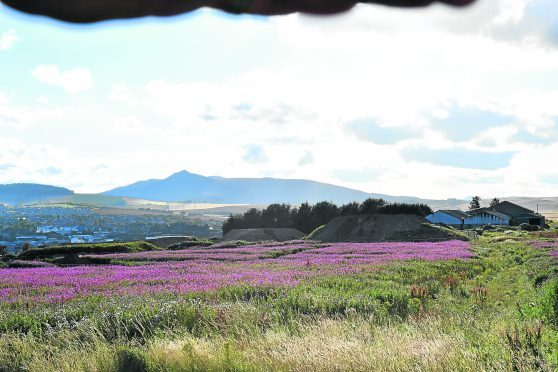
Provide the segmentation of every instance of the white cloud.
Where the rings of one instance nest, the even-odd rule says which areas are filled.
[[[119,117],[115,119],[113,127],[116,131],[132,135],[153,134],[157,134],[157,128],[154,126],[149,126],[145,124],[143,120],[135,116],[127,116],[123,117]]]
[[[62,112],[58,109],[51,109],[37,106],[37,105],[30,106],[20,105],[10,101],[10,97],[0,92],[0,129],[5,128],[24,130],[38,123],[62,117]],[[0,137],[2,136],[2,132],[0,130]]]
[[[35,143],[52,143],[67,151],[67,158],[45,163],[40,169],[67,168],[59,178],[80,179],[82,191],[101,191],[140,179],[163,177],[182,169],[208,175],[232,177],[253,177],[270,176],[314,179],[381,193],[439,198],[478,194],[552,194],[552,185],[541,183],[540,176],[548,173],[548,160],[558,157],[556,119],[558,115],[556,80],[558,52],[549,42],[545,27],[533,26],[533,5],[550,0],[485,0],[465,9],[435,6],[420,10],[405,10],[363,5],[348,13],[331,19],[292,15],[250,22],[247,27],[257,27],[248,46],[234,44],[234,63],[218,63],[195,67],[194,59],[166,70],[136,65],[133,78],[122,73],[116,81],[99,81],[99,85],[112,87],[100,97],[85,94],[78,105],[63,105],[53,97],[43,107],[59,105],[65,117],[57,122],[36,119],[32,114],[27,122],[54,123],[34,138]],[[409,160],[402,156],[407,148],[456,149],[471,152],[515,153],[507,168],[494,170],[468,169]],[[469,126],[466,134],[443,131],[436,122],[452,122],[461,106],[511,116],[511,121]],[[246,34],[235,34],[234,22],[245,22],[235,18],[217,18],[213,12],[204,12],[196,22],[206,23],[220,42],[247,38]],[[90,88],[94,81],[88,71],[86,88],[68,87],[74,80],[56,66],[39,66],[33,73],[40,80],[75,93]],[[363,141],[346,131],[345,124],[360,118],[375,118],[380,129],[363,131],[371,140]],[[29,108],[8,106],[0,95],[0,114],[9,118],[24,118]],[[402,141],[380,141],[381,134],[400,134],[399,129],[409,132]],[[24,161],[19,168],[44,181],[47,177]],[[268,59],[254,58],[263,44],[274,52]],[[223,49],[223,54],[215,53],[214,61],[231,57],[231,49]],[[166,51],[161,45],[161,53],[174,53],[180,62],[184,56],[174,49]],[[9,179],[30,179],[23,172]],[[219,31],[227,23],[227,33]],[[96,170],[95,164],[108,165]],[[79,132],[74,128],[79,117]],[[208,51],[195,50],[201,56]],[[144,89],[130,89],[144,84]],[[25,141],[32,135],[29,129]]]
[[[120,102],[135,103],[135,102],[132,97],[132,94],[130,90],[127,85],[123,84],[113,85],[112,87],[108,97],[110,101]]]
[[[523,194],[526,189],[518,174],[516,156],[509,166],[501,170],[470,169],[411,162],[401,156],[403,150],[410,147],[443,149],[459,147],[467,151],[515,152],[528,158],[533,148],[552,146],[545,143],[529,142],[517,134],[523,131],[538,134],[545,140],[551,139],[549,121],[556,111],[554,87],[539,76],[553,75],[558,65],[558,51],[523,39],[524,35],[514,40],[513,25],[525,21],[528,3],[522,0],[513,4],[508,0],[478,2],[477,6],[458,12],[444,6],[411,12],[371,6],[361,6],[344,16],[322,19],[294,15],[274,18],[272,23],[289,51],[280,65],[232,76],[219,82],[173,82],[169,79],[152,80],[147,86],[148,105],[157,113],[173,119],[176,128],[168,140],[175,145],[212,140],[212,149],[197,149],[206,154],[198,172],[228,176],[273,176],[310,178],[382,193],[436,197],[467,195],[476,192],[501,193],[504,184],[508,194]],[[488,124],[461,138],[451,138],[432,124],[434,117],[442,119],[451,115],[455,104],[501,113],[511,117],[511,122]],[[374,117],[391,129],[412,127],[414,135],[401,142],[381,145],[360,141],[344,131],[343,124],[360,117]],[[265,149],[266,165],[244,164],[245,146],[256,142]],[[340,181],[331,175],[331,169],[367,169],[371,175],[379,169],[378,177],[371,177],[365,182],[352,176]],[[305,141],[305,150],[313,155],[312,167],[303,167],[305,157],[301,158],[300,141]],[[277,136],[296,139],[292,141],[277,141]],[[456,181],[464,177],[474,181]]]
[[[19,37],[14,29],[10,29],[10,30],[3,32],[0,36],[0,51],[5,50],[12,48],[14,44],[20,40],[20,37]]]
[[[32,76],[33,76],[40,81],[49,84],[63,87],[68,93],[73,94],[79,93],[91,89],[94,83],[94,80],[89,69],[83,68],[76,68],[64,71],[60,71],[57,65],[40,65],[31,71]]]

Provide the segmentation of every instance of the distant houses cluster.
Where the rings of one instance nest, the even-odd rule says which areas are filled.
[[[481,227],[486,225],[509,226],[515,226],[524,224],[543,226],[546,224],[545,217],[531,210],[510,202],[504,201],[490,207],[473,209],[468,211],[454,210],[439,210],[426,217],[429,222],[449,225],[460,229]]]

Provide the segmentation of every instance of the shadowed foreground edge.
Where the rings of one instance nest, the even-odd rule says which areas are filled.
[[[134,18],[148,16],[172,16],[195,10],[201,7],[209,7],[226,11],[232,13],[239,13],[266,15],[277,15],[298,12],[303,12],[317,14],[332,14],[348,10],[358,3],[371,3],[402,7],[411,7],[426,6],[436,2],[459,6],[464,6],[472,3],[476,0],[377,0],[365,1],[343,0],[185,0],[74,0],[70,2],[55,0],[0,0],[6,5],[26,13],[42,15],[61,20],[77,23],[86,23],[114,19]]]

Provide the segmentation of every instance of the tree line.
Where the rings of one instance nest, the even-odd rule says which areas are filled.
[[[472,210],[481,208],[481,203],[480,205],[482,198],[479,196],[474,196],[469,204],[469,210]],[[493,198],[490,203],[490,208],[494,207],[500,203],[500,199],[498,198]]]
[[[312,205],[306,202],[297,207],[293,207],[288,204],[272,204],[264,209],[253,208],[242,214],[231,215],[222,225],[223,235],[234,229],[259,228],[294,228],[308,234],[318,227],[326,224],[334,218],[339,216],[352,215],[392,214],[412,214],[422,216],[426,216],[432,213],[432,209],[427,204],[389,203],[382,199],[369,198],[361,203],[353,202],[339,206],[326,200]]]

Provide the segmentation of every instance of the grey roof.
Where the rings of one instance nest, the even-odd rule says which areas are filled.
[[[477,214],[481,212],[483,212],[489,209],[490,208],[482,207],[480,208],[472,209],[467,211],[468,214],[470,215]]]
[[[456,218],[459,219],[465,218],[470,216],[466,212],[459,210],[440,210],[440,212],[441,212]]]
[[[478,215],[476,214],[486,213],[502,219],[510,220],[512,218],[511,217],[503,213],[497,212],[499,211],[492,210],[488,208],[477,208],[479,209],[472,210],[468,212],[471,216]]]
[[[499,203],[491,208],[493,210],[502,213],[511,217],[515,217],[523,214],[534,213],[534,211],[523,207],[513,203],[506,201]]]

